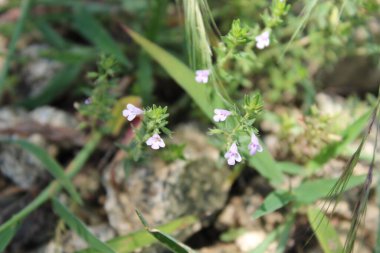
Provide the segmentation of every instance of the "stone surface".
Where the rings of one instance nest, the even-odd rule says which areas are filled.
[[[223,186],[229,173],[227,168],[216,168],[216,161],[219,157],[218,151],[208,143],[206,135],[202,133],[193,126],[189,125],[177,128],[173,137],[173,142],[180,143],[187,143],[184,153],[186,160],[177,160],[171,163],[167,164],[158,157],[153,158],[146,166],[134,168],[126,180],[122,161],[112,167],[107,168],[104,174],[104,184],[107,194],[105,206],[111,226],[121,235],[143,227],[135,212],[135,208],[139,209],[150,223],[156,225],[165,223],[182,216],[191,214],[201,217],[208,217],[223,207],[227,196],[227,190]]]

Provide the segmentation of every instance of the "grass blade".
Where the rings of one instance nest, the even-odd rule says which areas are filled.
[[[325,253],[343,253],[343,247],[341,243],[340,244],[340,239],[337,233],[330,223],[325,215],[319,210],[315,208],[310,207],[307,212],[307,216],[310,224],[321,246]]]
[[[82,65],[80,64],[75,64],[73,65],[67,65],[51,79],[43,91],[38,95],[34,97],[25,100],[20,104],[28,109],[32,109],[42,105],[48,104],[49,103],[68,89],[72,83],[76,78],[80,72]]]
[[[134,252],[139,249],[150,245],[156,242],[156,240],[146,229],[133,232],[127,235],[118,237],[106,242],[108,245],[118,253],[129,253]],[[190,226],[197,222],[197,218],[193,216],[185,216],[187,217],[180,218],[158,227],[159,230],[165,233],[172,233],[178,230],[181,230]],[[82,250],[76,253],[100,253],[95,249],[91,248],[89,249]]]
[[[130,64],[122,51],[119,46],[114,40],[104,27],[89,13],[81,9],[76,14],[74,18],[74,26],[86,39],[94,44],[98,49],[103,51],[113,56],[125,66],[130,68]]]
[[[150,228],[147,222],[141,213],[137,210],[136,211],[136,212],[139,218],[145,227],[146,230],[152,235],[161,243],[169,249],[176,253],[194,253],[196,252],[189,247],[178,241],[174,238],[167,234],[162,232],[157,229],[153,228]]]
[[[9,244],[16,233],[18,228],[18,224],[14,225],[1,232],[0,233],[0,252],[3,252],[7,246]]]
[[[0,225],[0,233],[17,223],[27,216],[48,200],[55,194],[61,190],[61,186],[57,179],[48,185],[35,199],[20,211],[12,216],[11,218],[4,223]],[[87,143],[74,159],[69,165],[66,174],[70,178],[71,178],[78,173],[95,149],[101,140],[102,136],[99,132],[94,132]]]
[[[16,144],[22,148],[33,154],[37,159],[41,161],[44,166],[62,185],[70,194],[71,196],[77,203],[82,204],[82,201],[74,186],[65,174],[63,169],[45,150],[38,146],[27,141],[20,139],[0,139],[1,142]]]
[[[31,4],[31,0],[25,0],[21,1],[21,12],[20,17],[13,32],[6,57],[4,63],[3,67],[0,73],[0,99],[5,86],[5,82],[8,72],[10,65],[10,61],[15,53],[16,47],[17,42],[20,36],[26,20]]]
[[[55,213],[60,216],[61,219],[74,231],[83,239],[87,242],[89,246],[98,250],[103,253],[115,253],[115,251],[106,244],[101,241],[91,233],[84,223],[80,220],[56,199],[52,199],[53,208]]]

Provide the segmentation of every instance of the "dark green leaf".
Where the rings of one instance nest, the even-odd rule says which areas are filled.
[[[67,65],[50,80],[48,84],[42,92],[38,95],[34,97],[27,99],[20,104],[30,109],[43,105],[48,104],[68,89],[72,83],[78,75],[80,71],[82,66],[79,64],[75,64],[71,65]]]
[[[74,26],[85,38],[91,42],[100,50],[113,56],[124,65],[129,68],[130,64],[122,51],[119,46],[114,40],[104,27],[89,13],[80,8],[76,14],[74,20]]]
[[[3,231],[0,232],[0,252],[3,252],[7,246],[11,241],[15,234],[16,234],[18,227],[17,225],[14,225],[9,227]]]

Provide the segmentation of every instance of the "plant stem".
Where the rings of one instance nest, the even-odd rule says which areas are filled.
[[[16,214],[14,215],[7,221],[0,226],[0,233],[6,229],[24,218],[44,203],[61,190],[62,187],[58,181],[54,180],[30,203],[24,208]],[[89,141],[67,167],[66,174],[70,179],[74,177],[81,169],[90,156],[96,148],[102,137],[102,134],[98,132],[94,132],[91,136]]]

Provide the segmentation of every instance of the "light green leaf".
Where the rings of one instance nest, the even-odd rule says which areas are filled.
[[[25,140],[19,139],[0,139],[0,142],[16,144],[22,148],[33,154],[37,159],[41,161],[44,166],[44,168],[48,170],[55,178],[59,180],[60,184],[66,189],[71,196],[77,203],[82,204],[82,201],[74,186],[69,179],[65,174],[64,169],[44,150],[40,147]]]
[[[278,191],[274,191],[267,196],[264,201],[256,212],[254,213],[253,218],[256,219],[269,213],[271,213],[279,209],[287,204],[292,200],[294,199],[294,195],[293,197],[289,192],[283,191],[282,192]]]
[[[176,239],[169,235],[160,231],[160,230],[154,228],[150,228],[148,224],[141,213],[137,210],[136,211],[136,212],[139,217],[141,221],[144,225],[146,230],[152,235],[161,243],[169,249],[176,253],[195,253],[195,251],[191,249],[191,248],[176,240]]]
[[[357,138],[369,120],[372,110],[370,110],[357,119],[355,122],[348,126],[342,134],[342,140],[330,144],[323,148],[313,159],[309,161],[306,167],[311,169],[312,172],[320,168],[331,159],[339,155],[343,151],[346,146]]]
[[[119,46],[114,40],[104,27],[88,12],[83,9],[84,8],[79,8],[75,15],[74,20],[74,26],[85,38],[91,42],[100,50],[113,56],[124,65],[127,67],[131,66],[129,62],[122,51]]]
[[[328,218],[319,210],[310,206],[307,213],[308,220],[321,246],[325,253],[343,253],[343,247],[341,243],[340,244],[340,239],[337,233],[328,220]]]
[[[74,231],[83,239],[88,243],[88,245],[95,249],[96,249],[103,253],[115,253],[115,251],[106,244],[101,241],[91,233],[82,221],[80,220],[56,199],[52,199],[53,208],[55,213],[60,216],[61,219]]]
[[[295,200],[299,203],[304,204],[308,204],[312,203],[321,198],[327,197],[334,197],[329,195],[333,186],[338,182],[339,178],[334,179],[322,179],[310,181],[307,181],[303,183],[294,190]],[[342,192],[350,189],[361,184],[365,181],[366,176],[352,176],[348,181],[345,188]]]

